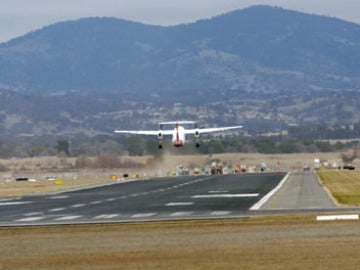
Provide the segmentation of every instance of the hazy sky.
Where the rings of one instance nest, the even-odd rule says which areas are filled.
[[[201,19],[208,18],[230,11],[243,8],[254,5],[263,4],[301,11],[314,14],[326,15],[360,23],[360,0],[59,0],[0,0],[0,42],[6,41],[10,39],[50,24],[62,21],[84,17],[97,16],[109,16],[147,23],[161,25],[172,25],[180,23],[191,22]]]

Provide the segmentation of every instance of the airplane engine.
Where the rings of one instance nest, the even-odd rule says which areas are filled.
[[[163,135],[161,131],[159,131],[158,134],[158,138],[160,141],[163,137]]]
[[[200,136],[200,134],[198,130],[196,130],[195,133],[195,138],[199,138]]]

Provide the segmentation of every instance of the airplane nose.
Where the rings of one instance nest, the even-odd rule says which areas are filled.
[[[178,147],[182,147],[183,145],[183,141],[179,140],[177,140],[173,142],[173,146]]]

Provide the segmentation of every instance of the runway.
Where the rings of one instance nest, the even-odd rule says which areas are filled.
[[[0,226],[46,225],[51,224],[65,224],[144,221],[190,219],[235,218],[257,215],[309,210],[314,211],[336,210],[337,208],[326,195],[321,198],[326,202],[315,202],[305,207],[299,202],[295,207],[290,204],[296,196],[292,192],[297,192],[301,198],[305,193],[299,189],[291,187],[298,184],[297,177],[301,177],[297,174],[285,178],[286,173],[260,173],[254,174],[184,177],[177,177],[147,180],[120,183],[68,192],[38,196],[31,196],[0,200]],[[275,202],[270,200],[258,205],[269,193],[277,187],[282,189],[269,199],[277,198]],[[315,182],[310,173],[302,178],[307,190],[307,182]],[[323,192],[320,186],[309,188],[313,192],[312,197],[318,197],[316,193]],[[283,195],[289,193],[291,197]]]

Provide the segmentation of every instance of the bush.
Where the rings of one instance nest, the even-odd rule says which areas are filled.
[[[121,166],[119,158],[113,155],[109,154],[103,154],[96,157],[94,163],[94,167],[99,168],[116,168],[121,167]]]
[[[89,168],[93,167],[93,163],[91,159],[87,156],[85,155],[81,155],[77,157],[75,161],[75,168]]]
[[[8,171],[8,167],[2,164],[0,164],[0,172],[4,172]]]

